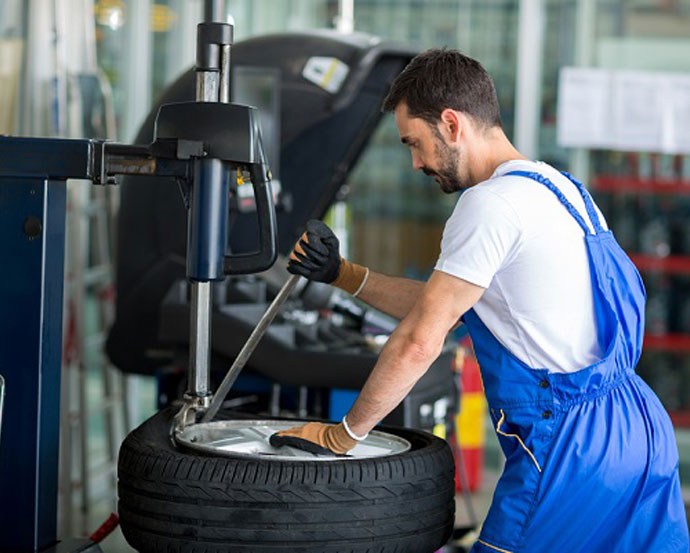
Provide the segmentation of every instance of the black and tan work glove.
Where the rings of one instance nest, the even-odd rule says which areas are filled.
[[[356,295],[360,292],[368,275],[368,268],[350,262],[340,256],[338,239],[326,224],[318,220],[309,220],[306,229],[290,256],[287,268],[290,273],[303,276],[308,279],[333,285],[342,289],[351,294]]]
[[[277,433],[278,436],[297,438],[310,442],[337,454],[342,455],[354,448],[358,441],[349,436],[342,422],[336,425],[312,422],[302,426],[296,427],[283,431]],[[272,439],[272,444],[278,445],[279,443]],[[298,446],[302,449],[307,449],[302,446]]]

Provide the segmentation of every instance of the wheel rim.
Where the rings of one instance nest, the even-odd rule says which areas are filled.
[[[241,421],[218,421],[207,423],[194,424],[175,434],[175,440],[180,446],[214,455],[256,457],[268,460],[344,461],[396,455],[409,450],[412,446],[407,440],[385,432],[372,431],[366,439],[360,442],[345,456],[326,456],[307,452],[288,446],[275,448],[269,444],[269,437],[276,432],[293,428],[303,421],[264,420],[243,420]]]

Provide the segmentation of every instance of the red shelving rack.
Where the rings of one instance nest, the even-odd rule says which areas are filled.
[[[690,410],[678,410],[676,411],[669,411],[669,415],[671,419],[674,426],[676,427],[689,428],[690,426]]]
[[[670,334],[656,335],[646,334],[644,340],[644,349],[648,351],[654,350],[659,351],[665,351],[675,353],[690,353],[690,334],[676,333],[668,333]]]
[[[618,192],[660,194],[683,195],[690,195],[690,180],[670,179],[642,179],[623,176],[617,176],[604,175],[596,177],[593,181],[593,186],[596,191],[603,192]]]
[[[630,258],[637,267],[640,272],[653,272],[653,271],[676,275],[690,275],[690,256],[684,255],[672,255],[664,257],[658,257],[649,255],[633,253],[635,254],[630,254]]]

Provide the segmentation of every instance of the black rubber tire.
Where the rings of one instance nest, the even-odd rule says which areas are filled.
[[[384,429],[412,442],[412,451],[384,458],[322,462],[215,456],[206,456],[176,448],[169,435],[173,412],[168,409],[157,414],[130,433],[121,446],[118,468],[119,515],[124,536],[132,547],[144,553],[432,553],[444,545],[451,535],[454,521],[454,462],[448,443],[424,432],[388,426]]]

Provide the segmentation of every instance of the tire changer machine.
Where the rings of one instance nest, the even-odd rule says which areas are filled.
[[[179,185],[188,215],[186,275],[189,281],[191,301],[189,381],[185,401],[190,412],[209,404],[210,394],[208,383],[210,346],[211,282],[224,280],[228,274],[247,274],[265,270],[274,263],[277,253],[277,230],[269,170],[262,145],[256,108],[229,103],[230,63],[233,28],[230,24],[213,22],[219,14],[207,9],[206,22],[198,26],[196,77],[196,101],[162,105],[157,115],[153,141],[147,146],[120,145],[99,140],[79,140],[0,137],[0,231],[4,239],[0,243],[0,252],[8,262],[0,282],[0,373],[3,377],[5,398],[2,434],[0,438],[0,551],[93,551],[101,549],[87,540],[57,540],[57,499],[64,256],[67,178],[90,179],[96,185],[114,185],[116,175],[143,175],[166,179]],[[229,198],[236,185],[238,171],[251,179],[258,220],[260,246],[255,252],[226,255]]]
[[[7,262],[0,284],[0,551],[100,551],[89,539],[57,541],[57,500],[66,196],[66,179],[91,179],[94,185],[116,185],[116,176],[126,175],[122,207],[118,277],[118,317],[106,347],[115,364],[126,371],[150,374],[175,360],[188,366],[183,411],[189,421],[209,407],[211,365],[227,366],[264,312],[269,298],[289,277],[279,270],[227,283],[227,276],[261,273],[273,265],[279,252],[288,254],[307,219],[324,215],[381,117],[378,107],[389,84],[414,53],[384,47],[367,36],[350,39],[319,33],[289,38],[287,51],[281,38],[244,42],[247,64],[266,67],[266,52],[282,61],[281,164],[284,197],[293,194],[303,209],[290,209],[287,201],[277,223],[270,173],[261,138],[258,109],[230,102],[232,25],[215,22],[220,14],[207,3],[205,22],[198,26],[196,68],[173,85],[139,136],[151,136],[146,145],[126,145],[94,140],[0,137],[0,252]],[[247,369],[282,384],[359,388],[376,361],[376,353],[364,347],[361,338],[343,348],[342,337],[362,336],[362,329],[380,316],[332,293],[328,287],[298,285],[285,307],[293,312],[317,309],[345,313],[360,326],[339,332],[315,331],[285,315],[272,327]],[[405,403],[387,422],[424,427],[418,413],[440,397],[446,406],[458,398],[450,368],[453,351],[449,346]],[[304,63],[304,49],[346,58],[353,66],[339,95],[295,81],[300,75],[290,68]],[[313,148],[330,146],[323,142],[324,123],[346,125],[347,121],[364,124],[358,136],[345,135],[334,158],[315,155]],[[129,250],[137,247],[161,236],[161,220],[171,228],[172,244],[166,243],[143,268],[128,264]],[[252,213],[240,214],[229,233],[229,216],[236,204],[238,188],[251,181]],[[312,169],[313,178],[326,178],[326,191],[299,177]],[[306,114],[314,99],[324,111],[310,118]],[[291,125],[299,130],[286,138]],[[251,251],[241,251],[248,243],[255,246]],[[190,84],[197,98],[190,102]]]

